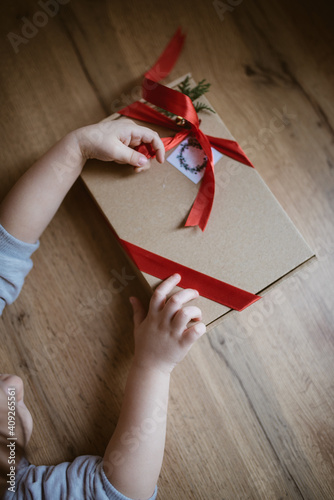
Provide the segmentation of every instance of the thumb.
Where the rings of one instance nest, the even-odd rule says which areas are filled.
[[[145,318],[146,316],[146,312],[144,307],[139,299],[135,297],[130,297],[130,302],[132,306],[133,311],[133,315],[134,327],[137,328],[142,322]]]
[[[119,142],[115,148],[115,161],[122,163],[126,163],[132,165],[136,167],[142,167],[146,165],[148,161],[146,156],[120,142]]]

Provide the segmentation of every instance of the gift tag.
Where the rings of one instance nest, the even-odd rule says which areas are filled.
[[[189,137],[180,143],[167,159],[169,162],[193,182],[196,184],[201,180],[204,174],[207,160],[206,156],[198,141],[194,137]],[[211,147],[212,151],[214,164],[223,156],[220,152]]]

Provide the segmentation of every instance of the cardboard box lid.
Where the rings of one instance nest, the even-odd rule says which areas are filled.
[[[216,190],[210,219],[204,233],[197,227],[184,227],[184,223],[200,186],[194,184],[166,160],[162,166],[154,159],[149,170],[135,175],[132,166],[89,160],[82,174],[83,180],[96,202],[120,238],[174,261],[253,293],[260,294],[277,281],[311,258],[314,254],[255,169],[223,156],[215,165]],[[207,134],[228,139],[234,139],[218,115],[200,111],[201,130]],[[203,322],[211,324],[228,312],[229,308],[200,296],[196,301],[203,313]],[[161,136],[173,135],[172,131],[141,123],[157,130]],[[144,276],[151,287],[155,286],[160,280],[145,273]],[[184,77],[169,85],[174,88]],[[121,115],[115,114],[108,119],[118,119]],[[199,99],[211,105],[204,96]],[[167,158],[173,150],[166,153]]]

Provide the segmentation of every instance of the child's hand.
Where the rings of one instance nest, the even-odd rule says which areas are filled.
[[[148,169],[150,164],[148,160],[144,155],[133,149],[134,147],[139,146],[142,142],[151,144],[156,153],[157,160],[163,164],[165,152],[164,146],[158,134],[149,128],[137,125],[131,120],[124,118],[116,120],[107,120],[79,129],[74,132],[84,159],[95,158],[104,161],[114,161],[120,163],[132,164],[137,172]]]
[[[157,369],[164,372],[171,372],[175,365],[184,358],[192,345],[206,330],[205,323],[199,322],[187,328],[188,323],[192,320],[201,321],[201,310],[195,306],[185,306],[188,302],[198,296],[198,291],[191,289],[184,289],[175,293],[167,300],[168,295],[182,278],[178,274],[174,274],[159,285],[156,289],[151,299],[147,315],[142,305],[138,299],[133,297],[130,299],[134,312],[135,364],[150,369]]]

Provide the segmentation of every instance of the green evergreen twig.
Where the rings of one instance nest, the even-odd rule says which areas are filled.
[[[209,91],[211,84],[204,79],[199,82],[195,87],[191,88],[190,82],[190,78],[188,75],[178,86],[179,91],[186,95],[193,101],[194,101]],[[215,112],[211,107],[204,103],[199,102],[193,104],[197,113],[200,111],[205,110],[210,112],[215,113]],[[173,117],[177,116],[170,112],[160,108],[157,110],[164,114],[170,118],[175,118]]]

